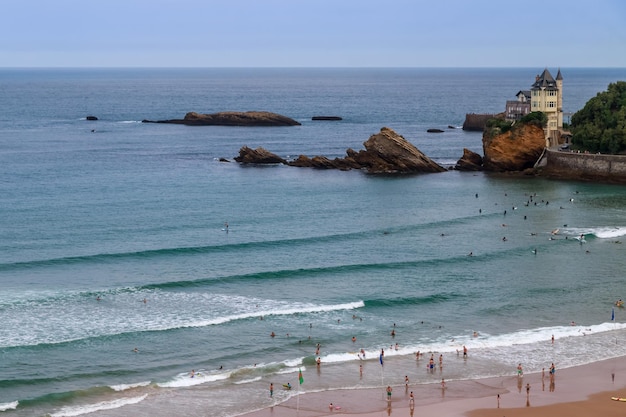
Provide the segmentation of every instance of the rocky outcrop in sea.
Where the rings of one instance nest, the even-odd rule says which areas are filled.
[[[295,160],[288,162],[262,148],[253,150],[245,146],[240,149],[239,156],[234,159],[242,163],[253,163],[257,164],[272,163],[281,163],[296,167],[308,167],[324,169],[338,169],[343,170],[362,169],[372,174],[405,174],[435,172],[442,172],[447,170],[433,161],[425,155],[403,137],[388,127],[383,127],[379,133],[371,136],[364,144],[365,150],[356,151],[348,149],[345,157],[332,159],[322,156],[315,156],[311,158],[302,154]]]
[[[542,128],[532,124],[515,125],[510,131],[492,136],[491,132],[485,131],[483,134],[483,169],[489,171],[501,172],[508,171],[521,171],[533,167],[541,155],[546,145],[544,131]]]
[[[249,111],[247,112],[222,112],[210,114],[202,114],[194,112],[190,112],[185,115],[183,119],[174,119],[153,121],[149,120],[143,120],[142,123],[160,123],[179,124],[195,126],[211,125],[228,126],[296,126],[301,124],[293,119],[279,114],[263,111]]]

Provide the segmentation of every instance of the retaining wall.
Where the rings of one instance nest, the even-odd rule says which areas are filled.
[[[554,150],[549,149],[546,151],[547,163],[545,167],[548,171],[557,172],[562,174],[567,173],[573,178],[600,178],[620,182],[626,182],[626,156],[616,155],[590,154]]]

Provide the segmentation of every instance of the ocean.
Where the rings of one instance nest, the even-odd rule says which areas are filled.
[[[452,171],[411,176],[375,176],[357,171],[316,170],[283,166],[241,166],[232,160],[242,146],[263,147],[287,159],[304,154],[343,157],[347,148],[362,150],[364,141],[384,127],[390,127],[444,167],[453,166],[467,148],[482,154],[481,134],[461,130],[466,113],[500,113],[519,90],[528,89],[542,68],[424,69],[0,69],[0,411],[7,416],[154,416],[191,415],[230,417],[276,404],[304,392],[403,385],[406,374],[414,385],[514,374],[519,362],[527,372],[538,372],[554,363],[560,369],[626,355],[626,312],[613,303],[626,295],[626,186]],[[206,112],[264,110],[293,117],[301,127],[196,127],[140,123],[144,119],[181,118],[188,111]],[[563,68],[565,112],[575,112],[610,83],[626,79],[626,69]],[[443,355],[444,368],[426,372],[429,354]],[[311,121],[318,115],[343,117],[342,121]],[[426,133],[427,128],[442,128],[442,134]],[[465,345],[469,351],[466,361],[459,353]]]

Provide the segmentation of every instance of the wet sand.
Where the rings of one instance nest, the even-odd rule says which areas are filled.
[[[289,416],[308,417],[357,415],[361,417],[396,416],[444,417],[453,416],[482,417],[535,417],[565,415],[571,417],[595,415],[606,417],[626,415],[626,402],[614,401],[611,397],[626,397],[626,362],[623,357],[557,371],[552,385],[547,368],[543,379],[541,373],[526,374],[519,379],[512,369],[511,376],[463,381],[447,381],[445,391],[439,384],[409,385],[408,391],[403,385],[393,387],[392,401],[388,403],[384,388],[369,389],[337,390],[302,394],[276,406],[247,414],[246,417],[285,417]],[[415,404],[411,409],[409,402],[409,391],[414,392]],[[329,406],[333,403],[332,412]]]

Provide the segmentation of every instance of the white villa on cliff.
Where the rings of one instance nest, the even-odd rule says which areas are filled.
[[[524,90],[520,91],[516,94],[517,100],[507,101],[506,105],[505,116],[507,120],[515,121],[520,119],[525,115],[531,112],[540,111],[546,114],[547,118],[547,125],[545,129],[546,145],[547,147],[558,144],[558,140],[563,126],[563,106],[562,102],[563,82],[563,78],[560,69],[559,69],[555,80],[547,68],[546,68],[541,75],[537,75],[535,81],[530,90]]]

